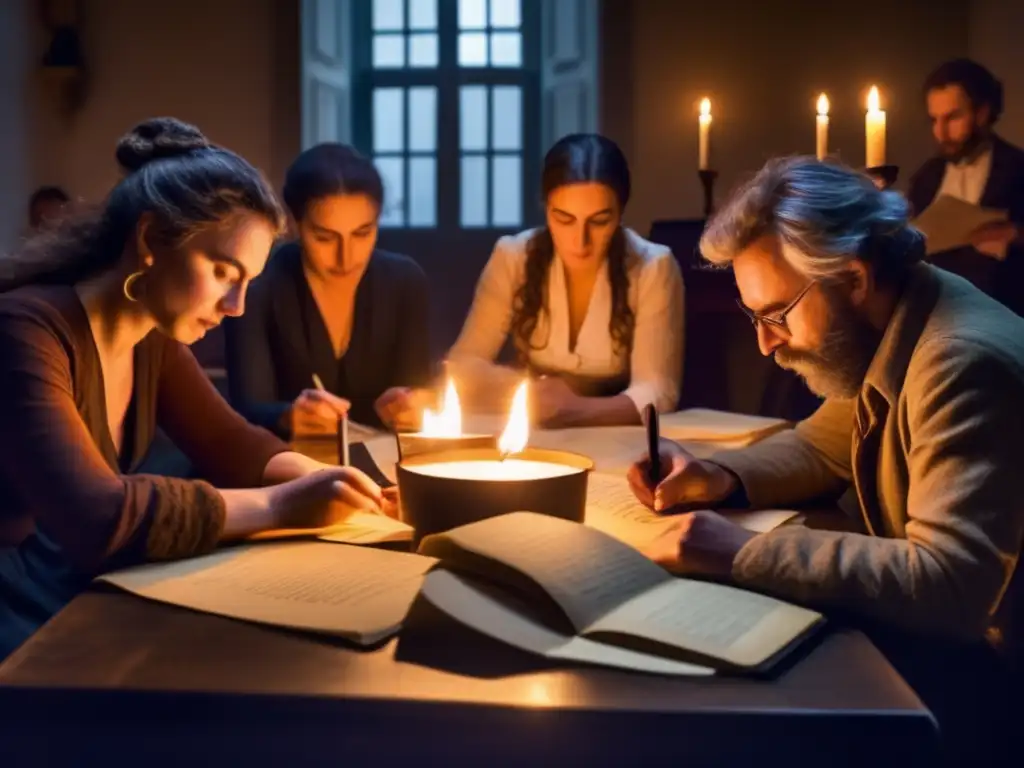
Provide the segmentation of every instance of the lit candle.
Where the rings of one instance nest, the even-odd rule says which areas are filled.
[[[711,111],[711,104],[709,98],[703,98],[700,104],[699,129],[699,170],[710,170],[710,128],[712,120]]]
[[[423,414],[421,430],[419,434],[425,437],[459,437],[462,433],[461,407],[457,391],[453,379],[448,379],[442,410],[436,413],[430,409],[425,409]]]
[[[824,160],[828,154],[829,108],[829,100],[824,92],[819,97],[817,103],[816,134],[816,155],[818,160]]]
[[[873,168],[884,166],[886,162],[885,152],[886,114],[880,107],[880,99],[878,90],[876,86],[872,86],[868,96],[868,107],[866,115],[866,155],[865,164],[867,168]]]
[[[460,400],[453,380],[449,378],[446,389],[441,410],[436,412],[428,408],[424,409],[420,431],[409,433],[402,432],[398,434],[399,456],[406,457],[448,449],[461,448],[494,448],[495,442],[493,435],[468,435],[463,433],[463,424]]]
[[[523,382],[516,391],[505,427],[495,445],[482,449],[441,450],[403,458],[396,467],[402,510],[402,520],[414,529],[414,545],[425,536],[477,521],[520,510],[528,510],[582,523],[585,517],[587,476],[594,466],[591,459],[567,452],[528,448],[529,422],[527,383]]]

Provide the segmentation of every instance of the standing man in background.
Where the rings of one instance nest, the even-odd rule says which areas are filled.
[[[1003,86],[987,68],[969,59],[956,59],[942,64],[929,75],[923,88],[938,154],[922,165],[910,180],[908,196],[915,213],[919,214],[940,195],[948,195],[982,207],[1001,209],[1008,212],[1009,222],[983,226],[974,232],[971,246],[942,252],[930,258],[933,264],[962,276],[1019,314],[1024,315],[1024,152],[995,133],[994,128],[1003,111]]]

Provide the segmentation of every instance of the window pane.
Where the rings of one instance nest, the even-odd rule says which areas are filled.
[[[374,35],[373,44],[373,68],[400,68],[405,66],[405,36],[401,34],[380,34]]]
[[[418,30],[431,30],[437,28],[438,13],[437,12],[437,0],[409,0],[409,25],[411,29]]]
[[[410,151],[418,151],[435,152],[437,145],[437,88],[432,86],[423,86],[409,88],[409,118],[410,124],[409,147]]]
[[[504,226],[515,227],[521,225],[522,215],[522,161],[519,155],[513,156],[496,156],[492,158],[493,169],[492,176],[492,212],[491,223],[495,226]]]
[[[517,32],[491,33],[491,66],[516,67],[522,66],[521,43],[521,34]]]
[[[487,27],[486,0],[459,0],[458,10],[459,29],[482,29]]]
[[[434,33],[411,34],[409,45],[409,63],[411,67],[436,67],[438,63],[438,35]]]
[[[380,217],[380,224],[385,227],[403,226],[405,222],[405,201],[403,171],[404,159],[400,157],[377,157],[375,163],[382,178],[384,189],[384,208]]]
[[[486,33],[459,33],[458,60],[460,66],[472,67],[487,66],[487,37]]]
[[[404,0],[373,0],[373,31],[392,30],[402,30],[404,26]]]
[[[517,28],[521,25],[520,14],[520,0],[490,0],[490,23],[491,27],[503,28]]]
[[[521,141],[522,127],[522,109],[521,86],[495,86],[492,91],[491,111],[491,123],[492,133],[491,148],[498,150],[519,150],[523,147]]]
[[[461,200],[461,223],[462,227],[487,226],[487,158],[483,156],[463,156],[461,160],[461,176],[460,180]]]
[[[403,89],[399,88],[376,88],[373,92],[373,149],[375,153],[402,151],[404,147],[404,129],[405,123]]]
[[[408,221],[410,226],[420,226],[429,227],[436,226],[436,192],[437,188],[436,173],[436,159],[432,157],[410,157],[409,196],[409,214]]]
[[[487,90],[485,86],[461,86],[460,91],[460,149],[464,151],[473,150],[485,150],[487,146]]]

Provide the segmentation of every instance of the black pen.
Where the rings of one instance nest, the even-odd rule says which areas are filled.
[[[659,420],[657,408],[654,404],[648,404],[644,410],[644,419],[646,427],[648,459],[648,472],[650,485],[655,488],[661,478],[661,468],[659,444],[660,440]]]

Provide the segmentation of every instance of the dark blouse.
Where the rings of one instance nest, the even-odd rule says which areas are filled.
[[[375,249],[355,293],[351,337],[348,349],[340,359],[335,357],[330,338],[302,268],[301,250],[298,243],[288,243],[275,250],[263,274],[250,285],[244,316],[225,321],[227,371],[231,403],[252,422],[289,437],[284,417],[294,399],[304,390],[312,387],[312,374],[317,373],[327,390],[352,402],[351,419],[370,426],[381,426],[373,404],[386,389],[398,386],[418,387],[429,384],[432,375],[429,345],[429,313],[427,277],[418,264],[408,257]]]
[[[145,561],[181,558],[208,552],[215,547],[223,531],[225,510],[222,497],[209,482],[132,474],[144,457],[159,425],[209,481],[221,487],[259,487],[269,458],[288,447],[268,432],[251,426],[226,404],[187,348],[154,330],[135,349],[133,396],[124,420],[124,442],[119,456],[109,432],[101,364],[84,307],[72,287],[23,288],[0,297],[0,639],[0,655],[2,659],[101,572]]]

